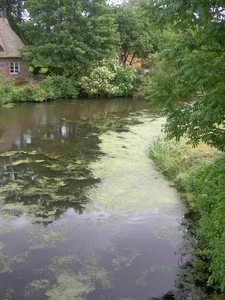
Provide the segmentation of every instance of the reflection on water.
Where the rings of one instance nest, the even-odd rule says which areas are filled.
[[[4,299],[42,299],[133,300],[148,299],[162,296],[175,288],[174,276],[180,258],[177,248],[182,239],[179,223],[185,209],[175,191],[155,170],[148,157],[148,145],[152,137],[160,132],[162,120],[157,118],[147,110],[147,104],[143,101],[132,99],[60,102],[38,104],[23,104],[10,108],[1,108],[0,113],[0,267],[0,292]]]
[[[131,99],[117,100],[100,100],[65,102],[61,102],[34,104],[22,104],[12,109],[2,108],[1,113],[0,136],[1,141],[0,146],[0,153],[11,150],[18,150],[26,148],[31,144],[40,147],[39,143],[44,140],[42,144],[51,149],[50,144],[46,145],[45,140],[54,140],[54,144],[66,143],[69,145],[72,140],[88,133],[87,131],[93,126],[104,126],[113,129],[115,126],[118,127],[116,120],[107,120],[109,115],[118,113],[126,115],[130,112],[146,108],[147,104],[143,101]],[[88,128],[82,126],[86,124]],[[38,139],[38,145],[35,143]],[[58,150],[53,147],[54,150]]]

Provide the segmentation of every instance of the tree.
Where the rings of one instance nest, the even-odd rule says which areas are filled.
[[[182,1],[176,0],[165,1],[157,1],[158,13],[159,20],[173,24],[173,30],[181,30],[182,36],[179,42],[174,46],[170,48],[165,48],[160,55],[161,60],[155,67],[152,72],[148,89],[148,98],[150,102],[160,104],[164,107],[163,113],[167,118],[165,131],[170,139],[175,137],[178,141],[182,136],[186,136],[191,144],[195,146],[202,141],[223,151],[225,150],[225,88],[224,84],[225,66],[225,6],[221,0],[203,0],[199,1],[195,0]],[[181,100],[189,100],[185,102]]]
[[[0,0],[0,10],[2,10],[6,15],[13,30],[16,31],[20,36],[21,34],[19,24],[23,22],[24,20],[24,1],[22,0]]]
[[[117,27],[114,21],[114,17],[111,13],[111,7],[103,0],[95,0],[91,1],[87,0],[54,0],[50,1],[44,0],[37,1],[27,0],[26,5],[31,19],[21,25],[24,31],[26,39],[29,45],[24,51],[26,57],[35,65],[41,65],[49,68],[50,71],[59,75],[63,74],[77,76],[86,72],[93,64],[102,59],[115,53],[118,48],[119,40],[119,36],[117,32]]]
[[[118,25],[118,30],[120,34],[121,44],[121,49],[120,49],[123,54],[123,62],[125,65],[128,61],[128,56],[130,65],[132,65],[134,57],[138,57],[139,58],[145,55],[147,50],[152,49],[151,38],[151,28],[149,18],[146,18],[142,12],[140,5],[133,5],[124,3],[126,4],[120,6],[116,8],[115,13],[116,17],[116,21]]]

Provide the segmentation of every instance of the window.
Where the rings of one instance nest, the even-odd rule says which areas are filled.
[[[20,64],[17,62],[11,62],[10,65],[10,74],[16,74],[20,73]]]

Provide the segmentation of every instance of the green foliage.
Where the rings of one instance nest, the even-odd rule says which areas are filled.
[[[116,58],[113,62],[113,60],[106,61],[106,65],[107,65],[109,69],[111,69],[114,74],[115,72],[115,76],[112,81],[112,84],[118,88],[118,90],[116,94],[116,96],[130,96],[134,91],[137,84],[138,86],[138,74],[135,74],[134,70],[129,66],[120,64]]]
[[[12,96],[12,100],[18,102],[41,102],[50,100],[65,99],[74,99],[78,97],[79,91],[78,85],[75,79],[71,77],[67,78],[64,76],[49,76],[40,84],[32,80],[29,81],[29,83],[18,89],[16,87],[13,91]]]
[[[0,6],[6,14],[10,24],[13,29],[17,34],[21,35],[23,33],[20,31],[19,24],[20,23],[22,23],[25,18],[24,9],[24,1],[22,0],[1,0],[0,2]]]
[[[185,153],[187,149],[187,145],[183,144],[182,145],[173,140],[169,140],[164,136],[159,136],[152,141],[149,152],[150,157],[155,163],[160,172],[169,177],[169,178],[174,180],[179,172],[180,168],[180,164],[184,154]]]
[[[37,89],[31,86],[24,86],[23,88],[14,90],[12,97],[12,100],[15,102],[42,102],[47,100],[46,97],[45,91],[41,89]]]
[[[200,214],[199,226],[197,233],[199,239],[201,243],[201,247],[198,252],[200,256],[208,261],[208,270],[210,273],[208,280],[208,285],[217,285],[223,291],[225,291],[225,246],[224,248],[225,240],[225,216],[224,218],[225,204],[224,200],[225,194],[225,179],[224,175],[225,169],[225,158],[223,155],[221,158],[216,160],[214,164],[207,165],[192,171],[189,175],[186,181],[187,190],[193,194]]]
[[[144,15],[142,11],[141,6],[135,7],[125,3],[125,4],[118,7],[115,12],[116,22],[118,25],[118,32],[120,33],[121,45],[121,52],[123,52],[124,57],[123,62],[125,65],[128,61],[128,57],[131,55],[132,59],[129,58],[130,65],[132,65],[134,57],[143,57],[146,53],[147,49],[152,49],[153,47],[151,43],[152,38],[151,37],[151,30],[153,31],[150,24],[150,19]]]
[[[75,79],[71,77],[67,78],[64,76],[48,76],[41,84],[37,83],[32,80],[29,81],[29,84],[27,84],[18,89],[14,89],[12,95],[11,100],[15,102],[41,102],[50,100],[65,99],[73,99],[78,97],[79,91],[78,85]]]
[[[116,74],[114,74],[108,70],[106,66],[101,66],[96,68],[90,73],[89,77],[85,76],[81,78],[80,83],[83,90],[90,96],[98,96],[102,97],[106,96],[110,97],[112,94],[112,96],[117,93],[118,88],[110,83],[113,79],[115,75]]]
[[[189,206],[198,216],[194,229],[196,237],[198,240],[198,246],[195,250],[195,254],[203,261],[204,268],[203,270],[208,286],[212,286],[220,293],[221,291],[223,296],[216,298],[216,290],[211,299],[223,299],[225,288],[225,219],[224,215],[225,207],[225,179],[224,175],[225,171],[225,156],[218,151],[211,149],[210,152],[204,151],[194,151],[182,144],[168,140],[163,137],[159,137],[153,141],[150,147],[150,157],[153,159],[160,171],[169,177],[183,193],[188,202]]]
[[[159,0],[156,5],[158,6],[158,21],[164,24],[167,22],[176,24],[176,28],[185,28],[189,27],[193,28],[197,26],[201,26],[204,31],[214,35],[212,36],[224,35],[223,29],[225,23],[221,22],[218,25],[218,21],[219,21],[223,21],[224,11],[223,12],[224,6],[223,1],[219,0],[198,0],[200,1],[192,0],[185,1],[173,0]],[[225,41],[220,41],[223,43]]]
[[[81,87],[86,94],[91,97],[106,97],[123,96],[127,96],[131,95],[134,89],[135,76],[134,71],[130,66],[125,66],[118,62],[118,59],[113,59],[109,60],[105,60],[101,61],[99,66],[95,68],[90,72],[89,76],[85,76],[81,78],[80,83]]]
[[[12,93],[14,85],[14,82],[12,78],[10,77],[6,77],[2,74],[0,72],[0,104],[3,104],[11,101]]]
[[[79,89],[78,84],[75,78],[71,77],[67,78],[66,76],[49,76],[44,80],[42,85],[44,90],[45,90],[46,96],[45,95],[46,100],[61,99],[76,99],[79,93]]]
[[[224,34],[225,22],[223,16],[223,10],[220,1],[182,1],[175,0],[171,1],[159,1],[159,9],[158,7],[159,20],[163,20],[174,24],[173,30],[183,33],[180,39],[168,45],[164,44],[164,49],[160,55],[160,60],[152,71],[148,89],[148,98],[150,102],[159,104],[164,108],[163,113],[167,118],[167,123],[165,127],[165,131],[169,138],[175,138],[179,140],[182,136],[186,135],[192,145],[196,146],[202,141],[223,151],[225,148],[225,111],[224,84],[225,56],[224,48],[225,44]],[[193,99],[192,104],[182,105],[183,99]]]
[[[119,42],[119,36],[110,6],[103,0],[90,1],[86,0],[78,1],[70,0],[66,0],[62,2],[57,0],[49,1],[42,0],[38,1],[27,0],[25,3],[26,7],[29,12],[30,19],[21,24],[28,46],[24,50],[24,54],[34,66],[42,65],[48,68],[53,74],[60,75],[73,76],[77,77],[87,72],[95,62],[109,56],[112,53],[116,53]]]

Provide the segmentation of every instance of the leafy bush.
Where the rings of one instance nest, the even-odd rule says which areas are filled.
[[[22,88],[18,89],[14,89],[12,96],[12,101],[17,102],[24,102],[28,101],[27,96],[26,90],[25,88]]]
[[[10,102],[12,98],[12,93],[14,85],[13,79],[10,77],[6,77],[2,74],[0,74],[0,104],[3,104],[7,102]]]
[[[46,100],[45,95],[45,91],[41,89],[37,89],[31,86],[26,86],[18,90],[14,90],[13,93],[12,98],[14,102],[41,102]]]
[[[210,273],[208,280],[208,285],[218,284],[221,290],[225,292],[225,219],[224,215],[225,207],[225,162],[225,155],[216,160],[213,164],[202,166],[201,168],[197,168],[190,172],[185,183],[187,191],[193,195],[194,195],[196,204],[200,215],[199,226],[196,232],[201,243],[201,247],[198,252],[200,256],[208,261],[208,270]]]
[[[18,102],[23,102],[27,101],[32,102],[40,102],[50,100],[64,99],[73,98],[77,98],[79,91],[77,82],[72,78],[67,78],[64,76],[49,76],[40,84],[35,82],[31,79],[29,82],[29,84],[19,89],[14,89],[12,95],[12,100]]]
[[[118,91],[118,87],[113,85],[111,83],[115,76],[115,74],[109,70],[106,66],[101,66],[103,67],[98,67],[92,71],[88,77],[85,76],[81,78],[80,83],[82,88],[89,96],[93,96],[108,97],[115,95]]]
[[[83,90],[88,96],[93,97],[105,97],[124,96],[128,96],[132,94],[134,90],[135,76],[134,70],[129,66],[125,66],[119,63],[118,59],[113,59],[109,60],[105,60],[101,61],[99,66],[98,66],[90,72],[89,76],[82,77],[80,81],[80,85]]]
[[[77,97],[79,93],[79,89],[77,81],[73,78],[72,77],[60,76],[48,76],[43,82],[42,86],[45,91],[46,95],[46,97],[45,95],[46,100],[64,99],[77,98]]]
[[[118,89],[117,96],[128,96],[132,94],[134,87],[134,77],[135,79],[134,73],[130,66],[119,65],[121,66],[117,69],[115,79],[114,77],[113,84],[116,86],[118,86]]]

